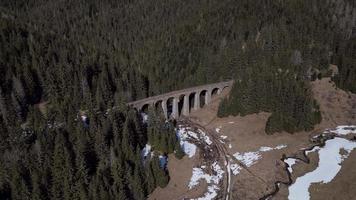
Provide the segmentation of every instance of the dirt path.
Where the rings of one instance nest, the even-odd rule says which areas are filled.
[[[225,170],[225,174],[227,174],[224,179],[225,180],[224,185],[224,191],[222,195],[223,197],[220,199],[230,200],[228,199],[233,199],[232,196],[232,178],[230,166],[232,161],[237,164],[249,174],[262,182],[263,183],[267,185],[268,183],[262,178],[256,174],[241,162],[234,157],[227,149],[225,145],[226,144],[221,143],[221,139],[219,137],[219,133],[212,129],[208,127],[209,124],[215,120],[211,120],[210,123],[205,124],[207,125],[202,125],[199,123],[190,119],[186,118],[184,118],[179,122],[186,125],[190,127],[194,127],[199,129],[206,133],[210,138],[214,145],[218,151],[218,155],[222,160]]]
[[[212,142],[212,143],[210,148],[218,150],[217,151],[215,157],[219,159],[220,163],[224,166],[225,170],[224,170],[227,175],[227,177],[225,176],[223,185],[223,189],[220,191],[223,191],[221,200],[222,199],[229,200],[231,190],[230,192],[231,185],[230,187],[231,181],[231,172],[229,167],[230,165],[229,156],[227,153],[226,147],[222,144],[221,144],[219,139],[216,134],[214,134],[211,130],[207,129],[203,126],[187,118],[181,118],[177,124],[181,125],[202,130],[209,137]]]

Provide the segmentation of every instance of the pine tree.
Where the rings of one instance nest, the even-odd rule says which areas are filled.
[[[155,155],[152,159],[152,170],[154,175],[155,181],[155,182],[159,187],[163,188],[167,185],[169,181],[169,177],[165,170],[160,167],[160,162],[158,157],[156,156]]]
[[[13,170],[12,168],[12,175],[11,173],[12,178],[10,184],[12,189],[11,192],[11,197],[14,199],[19,199],[30,200],[31,198],[31,193],[27,184],[20,173],[19,174],[19,169],[14,168]]]
[[[112,176],[114,181],[113,186],[113,192],[116,198],[116,199],[123,200],[128,199],[127,195],[126,197],[125,182],[124,175],[125,171],[122,158],[121,153],[116,157],[114,158],[111,169]]]
[[[34,200],[39,200],[44,199],[43,195],[42,194],[40,182],[40,177],[38,176],[38,172],[36,171],[34,172],[32,172],[31,181],[32,179],[32,184],[31,199]]]
[[[181,159],[183,158],[185,154],[180,145],[178,141],[175,145],[175,154],[176,158]]]
[[[149,163],[146,168],[147,174],[147,187],[148,193],[154,192],[153,191],[156,187],[156,183],[153,170],[152,166],[152,162],[149,162]]]
[[[70,157],[70,154],[65,144],[65,139],[62,133],[58,132],[56,136],[55,143],[55,147],[53,155],[52,176],[52,199],[71,199],[73,192],[72,186],[73,176],[73,172],[72,161]]]

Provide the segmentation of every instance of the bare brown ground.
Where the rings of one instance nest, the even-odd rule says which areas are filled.
[[[275,189],[274,184],[277,181],[288,182],[288,175],[281,160],[283,155],[289,156],[293,155],[301,149],[311,147],[312,145],[309,140],[310,137],[320,133],[327,128],[334,128],[338,125],[356,124],[356,96],[335,88],[334,84],[327,78],[312,83],[312,87],[315,98],[319,102],[323,118],[322,122],[311,132],[301,132],[293,134],[283,133],[278,133],[271,135],[267,135],[264,131],[266,122],[270,114],[266,113],[254,114],[242,117],[238,116],[234,117],[220,118],[216,117],[217,109],[221,98],[216,98],[207,106],[196,112],[192,112],[190,116],[194,121],[198,122],[206,128],[214,131],[217,127],[222,129],[216,134],[228,136],[224,143],[231,155],[237,152],[257,151],[262,146],[274,147],[283,144],[288,146],[284,149],[265,152],[261,152],[262,157],[257,163],[246,170],[242,170],[238,175],[232,177],[232,200],[239,200],[258,199],[270,193]],[[175,199],[185,194],[194,164],[187,160],[176,162],[170,158],[169,167],[171,178],[169,185],[163,189],[158,189],[152,194],[150,199]],[[347,176],[353,171],[349,170],[356,165],[356,158],[349,159],[356,156],[354,152],[343,164],[342,172],[330,183],[325,185],[312,187],[312,196],[316,198],[323,199],[325,191],[335,187],[342,187],[345,183],[351,187],[340,188],[336,190],[338,199],[349,199],[348,195],[356,196],[355,184],[356,180],[356,176]],[[318,162],[318,158],[315,152],[310,155],[310,165],[299,161],[293,168],[292,180],[300,176],[315,169]],[[288,193],[288,187],[281,184],[280,190],[273,199],[287,199]],[[202,194],[203,192],[191,191],[196,195]],[[228,95],[228,91],[224,91],[224,95]],[[198,188],[204,190],[203,185]],[[180,162],[186,162],[190,164],[184,164]],[[347,193],[343,197],[341,193]],[[353,190],[349,189],[353,186]]]
[[[239,116],[220,119],[218,118],[206,123],[206,127],[212,129],[221,128],[218,134],[228,136],[225,141],[227,146],[231,145],[231,149],[227,148],[231,155],[237,152],[244,152],[257,151],[261,146],[274,147],[283,144],[288,146],[284,149],[265,152],[261,152],[262,157],[257,163],[248,168],[250,171],[242,170],[240,174],[232,178],[232,199],[258,199],[270,193],[275,189],[274,184],[277,181],[289,182],[288,175],[284,167],[285,167],[284,163],[280,160],[283,154],[289,155],[309,145],[309,133],[301,133],[295,134],[279,133],[272,135],[267,135],[264,131],[266,122],[269,116],[269,113],[260,113],[241,117]],[[202,116],[208,116],[205,112]]]
[[[174,155],[169,155],[168,165],[168,169],[170,177],[170,180],[168,184],[165,188],[159,188],[161,187],[156,188],[154,192],[150,195],[148,199],[153,200],[165,200],[163,199],[175,200],[187,198],[193,198],[198,197],[203,194],[206,190],[206,183],[203,183],[191,190],[188,189],[188,184],[192,175],[192,171],[195,166],[199,164],[198,151],[193,158],[189,158],[186,156],[179,161]]]
[[[170,181],[168,185],[164,188],[159,187],[155,189],[153,193],[150,195],[148,199],[153,200],[175,200],[187,198],[193,198],[198,197],[204,194],[207,185],[204,181],[198,186],[191,190],[188,189],[188,184],[192,175],[192,171],[193,167],[199,164],[198,152],[196,152],[196,156],[189,158],[186,156],[179,161],[174,155],[169,155],[168,169],[170,176]]]
[[[319,127],[325,128],[326,127],[334,127],[338,125],[345,124],[343,125],[352,124],[356,124],[356,94],[348,93],[340,89],[335,88],[334,83],[330,81],[330,78],[324,78],[324,79],[316,81],[312,83],[314,96],[320,105],[322,113],[323,119],[322,123]]]

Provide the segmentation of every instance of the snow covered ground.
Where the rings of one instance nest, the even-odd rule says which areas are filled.
[[[235,153],[234,156],[237,160],[241,161],[242,163],[248,167],[249,167],[256,163],[262,156],[261,157],[261,152],[266,152],[274,150],[278,150],[288,147],[285,145],[279,145],[275,147],[260,147],[260,149],[258,151],[252,152],[238,153],[240,152]]]
[[[234,175],[236,175],[240,172],[241,168],[238,164],[231,164],[230,167],[231,170]]]
[[[196,133],[186,128],[180,127],[177,130],[177,135],[179,139],[181,147],[185,154],[188,155],[189,158],[191,158],[195,155],[196,151],[197,148],[195,144],[189,142],[188,140],[189,138],[198,139],[198,137]]]
[[[233,156],[247,167],[251,167],[252,165],[256,164],[258,160],[262,158],[261,152],[266,152],[274,150],[278,150],[288,147],[285,145],[279,145],[275,147],[266,147],[264,146],[259,148],[259,150],[254,152],[248,152],[242,153],[236,152],[238,153],[233,154]],[[231,163],[229,167],[233,174],[234,175],[238,175],[240,171],[242,168],[231,159],[230,158],[230,163]]]
[[[214,162],[211,167],[211,169],[212,173],[210,174],[204,171],[208,171],[205,165],[197,168],[193,168],[193,174],[190,181],[188,185],[189,189],[192,189],[199,184],[201,180],[205,180],[206,181],[208,185],[208,189],[204,196],[197,198],[197,200],[210,200],[214,199],[217,195],[219,190],[220,190],[219,185],[221,181],[223,178],[224,171],[223,170],[218,163],[219,162]]]
[[[256,161],[260,159],[261,158],[261,154],[260,156],[259,152],[250,152],[240,153],[238,152],[234,154],[234,157],[248,167],[249,167],[256,163]]]
[[[186,155],[188,155],[189,158],[191,158],[195,155],[197,147],[195,147],[197,146],[193,144],[185,141],[186,142],[181,143],[181,146]]]
[[[189,128],[183,127],[179,127],[177,130],[177,135],[180,141],[180,144],[183,150],[188,156],[190,158],[194,156],[197,148],[196,145],[191,142],[188,141],[190,140],[194,140],[198,142],[205,142],[206,145],[211,145],[212,143],[211,139],[207,135],[206,133],[199,129],[198,129],[195,131],[194,131]]]
[[[210,165],[201,165],[203,166],[193,168],[192,172],[192,176],[188,184],[188,188],[192,189],[198,185],[201,181],[205,181],[208,185],[207,190],[202,196],[195,200],[211,200],[216,198],[218,194],[219,190],[221,190],[220,185],[223,179],[224,171],[217,160],[212,162],[206,162]],[[210,138],[205,132],[200,129],[193,130],[188,127],[184,127],[180,126],[177,130],[177,135],[179,139],[184,152],[189,156],[187,157],[194,157],[197,147],[194,143],[198,143],[204,145],[209,149],[209,146],[213,143]]]
[[[294,184],[289,187],[289,193],[288,200],[299,200],[301,199],[306,200],[310,199],[309,188],[312,183],[327,183],[333,180],[333,179],[341,169],[341,164],[348,156],[352,150],[356,148],[356,142],[353,142],[346,139],[336,137],[336,138],[326,141],[325,146],[321,148],[316,147],[308,152],[317,151],[319,154],[319,161],[318,166],[315,170],[297,178]],[[343,149],[347,152],[346,155],[341,155],[339,151]],[[345,134],[344,129],[339,129],[339,134]]]
[[[211,145],[212,143],[212,142],[209,137],[209,136],[206,135],[206,133],[199,129],[198,128],[198,132],[200,133],[200,138],[204,140],[207,145]]]
[[[356,134],[356,126],[350,125],[352,126],[343,125],[341,126],[336,127],[336,129],[332,130],[328,130],[325,132],[329,131],[338,135]]]

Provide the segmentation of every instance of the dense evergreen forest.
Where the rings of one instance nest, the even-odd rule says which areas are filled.
[[[230,115],[244,115],[264,111],[272,113],[266,124],[266,133],[272,133],[282,131],[293,132],[313,129],[314,125],[321,121],[321,116],[317,102],[313,99],[310,87],[310,82],[323,77],[331,77],[338,87],[356,93],[356,3],[352,1],[331,1],[295,1],[263,5],[265,11],[252,7],[246,20],[246,24],[256,24],[257,20],[261,25],[255,28],[255,32],[249,30],[245,31],[245,39],[242,43],[242,50],[235,53],[235,57],[230,65],[235,67],[234,79],[235,83],[229,98],[224,99],[219,108],[218,116],[222,117]],[[331,67],[332,63],[338,67],[338,73]],[[255,19],[265,19],[260,21]]]
[[[144,199],[157,187],[164,187],[169,179],[169,174],[159,157],[174,152],[179,159],[183,155],[176,137],[173,124],[165,121],[161,115],[150,110],[148,121],[143,120],[140,114],[126,107],[126,102],[177,89],[212,82],[234,79],[235,84],[229,97],[220,104],[218,115],[222,117],[229,115],[244,115],[261,111],[271,112],[265,132],[309,130],[321,120],[317,103],[313,100],[310,88],[310,81],[330,75],[329,64],[337,64],[339,73],[332,78],[338,87],[356,93],[356,6],[354,0],[292,0],[288,1],[268,0],[206,0],[188,1],[184,0],[152,1],[130,0],[74,0],[5,0],[0,3],[0,199]],[[148,142],[155,151],[147,158],[142,158],[142,150]],[[108,111],[113,105],[116,109]]]

